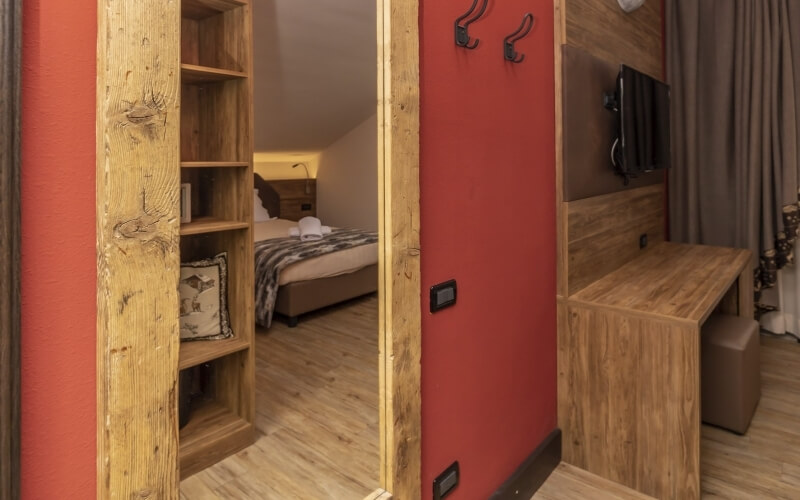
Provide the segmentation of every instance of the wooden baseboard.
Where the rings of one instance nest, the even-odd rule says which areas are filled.
[[[561,461],[561,432],[558,428],[551,432],[546,438],[536,449],[514,472],[497,490],[490,498],[490,500],[523,499],[527,500],[531,498]]]
[[[365,497],[364,500],[392,500],[392,495],[388,492],[381,488],[380,488]]]

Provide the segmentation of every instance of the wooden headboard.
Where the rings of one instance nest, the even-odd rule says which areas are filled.
[[[283,219],[296,221],[306,216],[316,216],[316,179],[263,180],[258,174],[254,174],[254,187],[258,189],[264,206],[272,217],[277,216]]]

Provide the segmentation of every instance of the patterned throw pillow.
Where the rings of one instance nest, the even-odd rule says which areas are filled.
[[[212,258],[182,264],[180,271],[179,291],[180,299],[180,337],[182,341],[189,340],[208,340],[223,339],[232,337],[233,333],[230,327],[226,301],[227,295],[227,254],[223,253]]]

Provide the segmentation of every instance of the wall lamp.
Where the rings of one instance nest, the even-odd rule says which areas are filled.
[[[309,194],[311,193],[310,184],[310,174],[308,169],[305,163],[297,163],[291,166],[291,168],[295,168],[302,165],[305,170],[306,174],[305,194]]]

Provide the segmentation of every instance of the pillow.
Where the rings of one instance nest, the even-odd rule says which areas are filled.
[[[232,337],[233,333],[230,327],[227,306],[227,253],[222,253],[212,258],[181,264],[179,286],[180,308],[180,337],[181,341],[190,340],[206,340],[223,339]]]
[[[254,189],[254,222],[261,222],[270,220],[269,214],[267,210],[263,205],[263,203],[259,195],[258,189]]]

